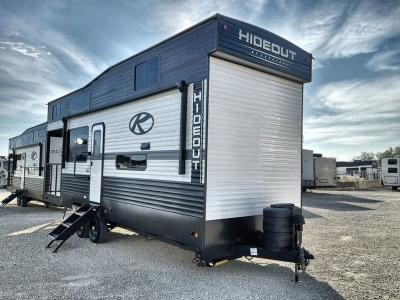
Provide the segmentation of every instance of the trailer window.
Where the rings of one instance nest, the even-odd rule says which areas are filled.
[[[396,168],[388,168],[388,173],[398,173],[398,169]]]
[[[133,170],[138,171],[142,171],[146,170],[147,166],[147,155],[145,154],[134,154],[129,156],[125,155],[117,155],[116,160],[116,165],[117,169]]]
[[[54,121],[59,120],[60,118],[60,107],[61,109],[60,103],[57,103],[53,105],[51,109],[51,120]]]
[[[88,143],[87,145],[88,137],[88,126],[84,127],[76,128],[68,130],[67,134],[68,138],[67,137],[68,147],[68,155],[67,162],[73,162],[74,160],[78,162],[86,162],[87,156],[83,154],[88,151]]]
[[[397,164],[397,159],[388,159],[388,164]]]
[[[154,58],[139,64],[135,66],[135,91],[138,91],[144,89],[149,88],[157,84],[159,79],[159,59],[158,57],[154,57]]]

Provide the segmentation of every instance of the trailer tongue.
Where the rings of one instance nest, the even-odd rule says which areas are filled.
[[[301,270],[305,271],[310,261],[314,256],[302,247],[302,233],[305,222],[301,208],[297,207],[292,204],[275,204],[263,209],[263,232],[256,232],[250,237],[248,241],[239,242],[231,248],[231,256],[217,258],[219,253],[226,252],[226,249],[211,248],[201,254],[197,254],[196,259],[199,266],[215,266],[224,261],[241,257],[251,258],[255,257],[295,263],[295,282],[298,282],[298,271]]]

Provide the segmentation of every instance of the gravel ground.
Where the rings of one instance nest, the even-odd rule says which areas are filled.
[[[305,238],[305,243],[317,258],[306,271],[320,281],[325,281],[341,295],[347,299],[400,299],[400,195],[400,191],[393,191],[389,188],[372,191],[348,191],[320,190],[305,194],[303,205],[306,219]]]
[[[47,235],[61,219],[62,210],[58,208],[47,208],[34,201],[25,208],[17,207],[15,201],[0,210],[0,299],[35,299],[39,298],[82,299],[100,298],[191,299],[337,299],[343,298],[356,299],[393,299],[398,298],[400,273],[399,262],[399,233],[400,193],[387,190],[364,192],[345,192],[322,190],[304,194],[304,204],[306,220],[304,244],[316,257],[305,274],[301,274],[301,282],[297,284],[292,281],[293,271],[292,264],[256,259],[251,262],[236,260],[215,268],[199,268],[192,264],[193,253],[155,240],[150,241],[130,231],[117,228],[111,232],[107,243],[96,245],[74,236],[63,245],[58,253],[54,254],[45,247],[49,240]],[[7,194],[0,191],[0,200]]]

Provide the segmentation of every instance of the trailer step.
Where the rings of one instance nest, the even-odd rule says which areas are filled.
[[[65,241],[69,238],[78,230],[85,225],[95,217],[100,208],[101,207],[97,205],[85,204],[72,214],[52,231],[49,233],[49,237],[52,239],[46,247],[47,249],[51,246],[53,242],[58,241],[62,241],[58,245],[53,252],[57,252],[57,251]]]
[[[12,192],[9,196],[2,200],[0,204],[0,208],[3,208],[5,206],[17,197],[22,194],[22,190],[17,190],[14,192]]]

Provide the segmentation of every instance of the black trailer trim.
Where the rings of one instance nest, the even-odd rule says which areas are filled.
[[[62,173],[61,178],[61,191],[62,199],[61,201],[63,206],[71,208],[73,204],[80,204],[80,205],[89,203],[90,185],[90,175],[80,175],[77,177],[72,174],[68,174]]]
[[[122,152],[113,152],[105,153],[104,156],[104,160],[115,160],[118,155],[130,156],[133,155],[141,155],[146,154],[148,160],[178,160],[180,159],[181,151],[179,150],[158,150],[152,151],[142,150],[144,151]],[[190,160],[191,156],[191,149],[187,149],[182,152],[184,153],[183,160]],[[94,160],[97,158],[91,158]]]
[[[118,202],[134,206],[141,206],[157,210],[161,210],[194,217],[198,218],[202,218],[204,214],[203,204],[204,200],[204,185],[200,184],[195,184],[187,182],[154,180],[133,178],[113,177],[104,176],[103,181],[103,188],[102,203],[107,202],[111,203]]]
[[[181,106],[180,127],[180,133],[179,154],[179,173],[180,175],[185,174],[185,160],[186,138],[187,116],[187,84],[185,81],[181,81],[179,85],[179,90],[181,93]]]

